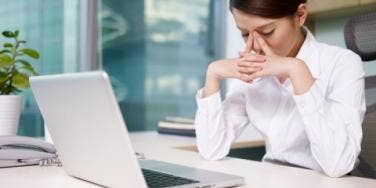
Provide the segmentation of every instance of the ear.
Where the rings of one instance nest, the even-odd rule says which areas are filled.
[[[300,27],[303,26],[306,20],[308,15],[308,11],[306,3],[303,3],[299,5],[297,9],[296,14],[297,23],[298,23]]]

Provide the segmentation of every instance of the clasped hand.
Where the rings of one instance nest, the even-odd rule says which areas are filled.
[[[281,77],[289,77],[291,65],[299,60],[295,58],[284,57],[276,55],[274,52],[264,39],[256,32],[254,32],[251,40],[247,43],[245,51],[239,53],[239,58],[227,59],[216,61],[209,65],[208,74],[215,76],[219,79],[230,78],[236,78],[248,83],[252,83],[256,79],[265,76],[269,76],[271,75]],[[260,50],[256,50],[256,53],[251,53],[256,45],[258,46]]]

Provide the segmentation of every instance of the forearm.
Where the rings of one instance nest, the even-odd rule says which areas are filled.
[[[335,117],[332,118],[328,116],[338,116],[334,114],[339,111],[338,107],[334,113],[331,109],[323,111],[328,114],[327,116],[317,114],[309,115],[313,118],[306,118],[305,131],[308,136],[312,155],[321,167],[324,173],[331,177],[340,177],[351,171],[356,163],[360,150],[361,134],[359,128],[351,128],[354,127],[360,127],[359,122],[353,122],[347,126],[345,122],[338,121],[339,118]]]
[[[310,71],[307,65],[302,61],[298,59],[294,59],[289,65],[289,71],[288,75],[291,81],[294,88],[294,94],[297,95],[303,94],[307,92],[311,87],[314,84],[315,80]]]
[[[196,99],[198,108],[196,113],[195,122],[197,146],[200,154],[206,159],[213,160],[221,159],[227,155],[230,149],[232,143],[241,133],[246,125],[248,125],[249,120],[245,108],[245,103],[243,95],[239,88],[236,88],[236,91],[231,91],[231,94],[226,95],[226,100],[222,101],[219,92],[202,99],[203,91],[199,90],[196,96]],[[234,86],[231,87],[235,89]]]
[[[226,128],[226,123],[224,117],[223,111],[217,110],[217,114],[207,114],[201,110],[196,113],[195,123],[196,131],[196,137],[197,147],[199,152],[202,157],[208,160],[217,160],[222,158],[226,156],[229,152],[231,144],[235,138],[234,137],[234,133],[231,132],[235,130],[226,131],[225,126]]]
[[[206,77],[204,89],[203,96],[204,98],[209,96],[219,91],[221,86],[221,81],[219,77],[214,74],[211,67],[209,66]]]
[[[306,93],[295,97],[295,101],[298,105],[297,106],[304,124],[304,128],[310,144],[311,153],[322,169],[324,173],[331,177],[340,177],[352,170],[356,162],[360,149],[361,136],[362,110],[358,107],[347,106],[343,101],[337,99],[337,101],[333,102],[335,100],[326,100],[324,95],[316,84]],[[303,106],[298,104],[305,104]]]
[[[331,177],[339,177],[351,171],[355,164],[360,150],[362,135],[362,124],[366,106],[364,98],[364,73],[362,69],[362,65],[359,58],[359,63],[353,64],[347,64],[347,66],[338,67],[332,74],[333,84],[326,86],[332,88],[330,93],[326,94],[320,82],[315,82],[305,93],[293,96],[302,120],[304,124],[305,132],[309,140],[312,154],[315,159],[319,164],[324,172]]]

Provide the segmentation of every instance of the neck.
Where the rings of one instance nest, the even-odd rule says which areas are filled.
[[[303,29],[303,28],[298,32],[297,37],[295,44],[292,49],[288,55],[288,57],[296,57],[305,40],[306,35]]]

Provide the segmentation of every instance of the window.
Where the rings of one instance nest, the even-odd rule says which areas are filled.
[[[222,29],[216,28],[224,23],[216,19],[216,14],[222,13],[219,9],[223,8],[223,2],[211,0],[194,0],[190,1],[176,0],[147,0],[143,1],[125,0],[108,0],[104,1],[96,0],[0,0],[0,3],[8,5],[0,7],[0,31],[7,29],[13,30],[20,29],[22,38],[28,41],[27,45],[36,49],[41,53],[41,60],[32,62],[41,75],[59,73],[103,69],[108,72],[112,80],[115,92],[129,130],[144,130],[155,129],[159,120],[167,116],[176,116],[193,117],[196,109],[195,100],[195,93],[203,85],[207,64],[221,55]],[[43,119],[31,91],[23,91],[23,109],[20,122],[19,134],[30,136],[44,136]],[[98,41],[97,58],[93,58],[95,54],[89,57],[87,48],[91,48]],[[93,25],[92,21],[98,21],[92,15],[93,11],[99,17],[98,22]],[[6,39],[1,38],[0,42]]]
[[[220,54],[213,47],[213,37],[218,36],[212,26],[216,23],[213,16],[214,7],[221,5],[208,0],[194,0],[190,1],[178,0],[151,0],[139,1],[107,0],[102,2],[101,20],[102,24],[102,67],[110,74],[119,103],[129,130],[144,130],[155,129],[159,120],[167,116],[174,116],[193,117],[196,110],[195,93],[203,85],[207,64]]]
[[[2,31],[8,29],[13,30],[20,29],[20,38],[27,40],[27,46],[35,48],[40,52],[41,56],[40,60],[36,61],[32,61],[32,63],[41,74],[56,73],[62,72],[63,68],[63,44],[63,1],[61,0],[50,1],[36,0],[11,0],[13,1],[0,0],[0,4],[6,4],[6,6],[0,6],[0,30]],[[23,97],[23,110],[20,121],[19,134],[23,135],[38,136],[43,136],[43,121],[32,95],[32,91],[28,90],[22,93]],[[1,37],[0,41],[3,42],[5,39]]]

